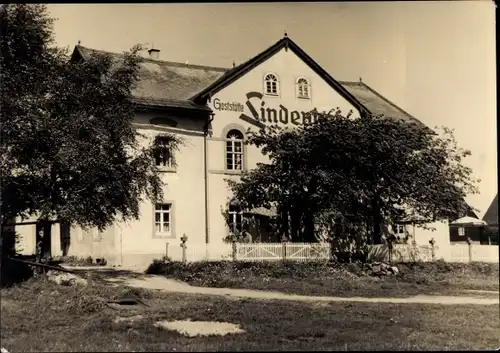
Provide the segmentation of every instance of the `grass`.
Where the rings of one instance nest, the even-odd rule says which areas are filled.
[[[499,347],[499,306],[449,306],[402,304],[330,303],[305,303],[270,301],[242,300],[219,297],[169,294],[161,292],[105,286],[96,280],[92,289],[58,286],[50,282],[33,279],[21,285],[1,290],[1,346],[12,352],[55,351],[216,351],[339,350],[451,350],[490,349]],[[165,320],[182,320],[225,321],[241,325],[245,333],[220,337],[202,337],[188,338],[176,333],[153,327],[154,321]],[[103,300],[132,294],[141,296],[150,306],[115,310],[104,305]],[[134,316],[139,314],[144,316],[142,321],[114,323],[116,316]]]
[[[499,291],[499,275],[498,264],[472,263],[451,264],[442,262],[426,263],[398,264],[399,274],[395,276],[372,277],[363,272],[361,266],[354,264],[298,263],[249,263],[229,262],[206,262],[182,264],[173,262],[151,266],[149,272],[184,281],[196,286],[250,289],[277,291],[291,294],[329,296],[402,297],[423,294],[432,294],[449,295],[464,294],[465,290],[478,290]]]
[[[98,263],[96,258],[95,260],[91,257],[90,256],[83,258],[85,257],[67,256],[58,256],[53,258],[55,259],[53,260],[58,260],[63,261],[64,264],[70,266],[86,266],[84,267],[93,266],[104,266],[107,264],[105,260]]]

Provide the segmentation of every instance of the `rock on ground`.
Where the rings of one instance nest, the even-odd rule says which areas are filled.
[[[76,275],[69,273],[51,271],[47,273],[47,278],[52,281],[60,285],[83,285],[83,286],[87,285],[87,280]]]

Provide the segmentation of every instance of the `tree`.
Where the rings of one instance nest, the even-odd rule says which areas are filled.
[[[267,127],[257,131],[250,131],[248,143],[262,149],[263,153],[269,156],[270,164],[259,164],[257,168],[244,174],[239,182],[231,182],[230,186],[235,196],[246,209],[274,204],[280,209],[281,231],[293,241],[312,241],[317,235],[318,224],[329,224],[330,232],[334,223],[346,223],[357,227],[356,234],[361,234],[360,229],[366,229],[375,243],[380,243],[384,228],[393,222],[411,218],[417,218],[429,221],[442,219],[465,213],[468,208],[463,199],[467,194],[477,192],[477,180],[472,179],[472,170],[461,163],[471,152],[458,148],[451,130],[444,128],[442,137],[421,124],[382,117],[365,116],[360,118],[342,115],[340,111],[323,114],[313,111],[314,122],[291,130],[284,130],[276,126]]]
[[[36,215],[42,223],[57,220],[86,227],[97,227],[101,230],[117,219],[138,219],[139,205],[144,196],[154,201],[162,197],[162,183],[154,167],[155,144],[146,144],[132,125],[136,108],[131,100],[131,92],[137,82],[141,59],[139,55],[140,46],[136,46],[119,58],[101,54],[95,55],[88,61],[71,62],[66,51],[53,46],[52,19],[48,16],[44,5],[8,4],[0,8],[1,37],[0,74],[1,108],[0,112],[1,136],[0,145],[1,223],[19,216],[24,217]],[[174,149],[182,142],[172,135],[165,135],[162,142],[166,139]]]

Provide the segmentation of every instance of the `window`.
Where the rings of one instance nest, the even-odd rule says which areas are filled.
[[[226,148],[226,170],[243,170],[243,135],[240,131],[236,130],[230,130],[227,135]]]
[[[404,225],[400,224],[395,224],[391,227],[393,228],[393,232],[396,234],[404,234],[405,230],[405,229]]]
[[[463,227],[459,227],[458,230],[458,235],[461,236],[465,236],[465,228]]]
[[[156,204],[155,211],[155,234],[162,236],[168,236],[172,234],[172,204],[168,203],[163,204]]]
[[[275,96],[279,95],[279,82],[277,76],[271,73],[270,73],[266,75],[264,79],[264,83],[265,87],[264,87],[266,96],[267,95],[271,95]]]
[[[240,208],[236,206],[231,205],[229,206],[228,219],[229,217],[228,222],[229,230],[231,234],[238,234],[242,232],[242,229],[243,215]]]
[[[173,153],[171,145],[170,147],[170,142],[168,138],[160,136],[158,136],[155,141],[156,144],[155,149],[155,165],[159,167],[164,167],[173,168]]]
[[[309,99],[310,97],[310,88],[307,79],[303,78],[299,78],[297,81],[297,97],[300,98],[305,99]]]

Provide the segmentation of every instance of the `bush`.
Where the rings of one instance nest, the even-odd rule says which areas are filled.
[[[71,266],[106,266],[108,261],[104,258],[96,258],[94,263],[94,259],[90,256],[89,256],[85,258],[73,256],[57,256],[52,259],[55,260],[61,261],[65,264]]]
[[[7,259],[6,257],[2,257],[1,260],[0,287],[7,287],[13,285],[17,283],[23,282],[33,277],[34,273],[32,267],[24,263],[12,261]]]
[[[10,286],[17,283],[23,282],[31,278],[34,274],[32,267],[24,263],[10,260],[8,259],[17,255],[16,246],[19,241],[19,237],[18,233],[11,231],[3,231],[0,235],[0,287]]]
[[[265,278],[269,279],[288,278],[314,278],[322,276],[338,276],[338,272],[344,270],[348,264],[343,264],[335,262],[310,262],[304,263],[288,261],[262,262],[207,261],[188,263],[173,261],[154,260],[145,272],[148,274],[159,274],[178,279],[192,284],[220,286],[229,281],[238,280],[244,278]],[[352,266],[360,266],[356,264],[349,264]]]
[[[317,262],[286,262],[281,261],[271,262],[259,262],[207,261],[188,263],[173,261],[155,260],[145,272],[149,274],[158,274],[177,279],[197,286],[228,287],[235,283],[252,280],[286,280],[291,279],[315,281],[328,280],[351,280],[355,278],[368,276],[361,263]],[[427,284],[442,280],[446,278],[464,276],[498,276],[498,264],[478,263],[447,263],[443,261],[429,263],[416,262],[412,263],[401,263],[397,265],[399,272],[396,278],[400,281],[410,283]]]

